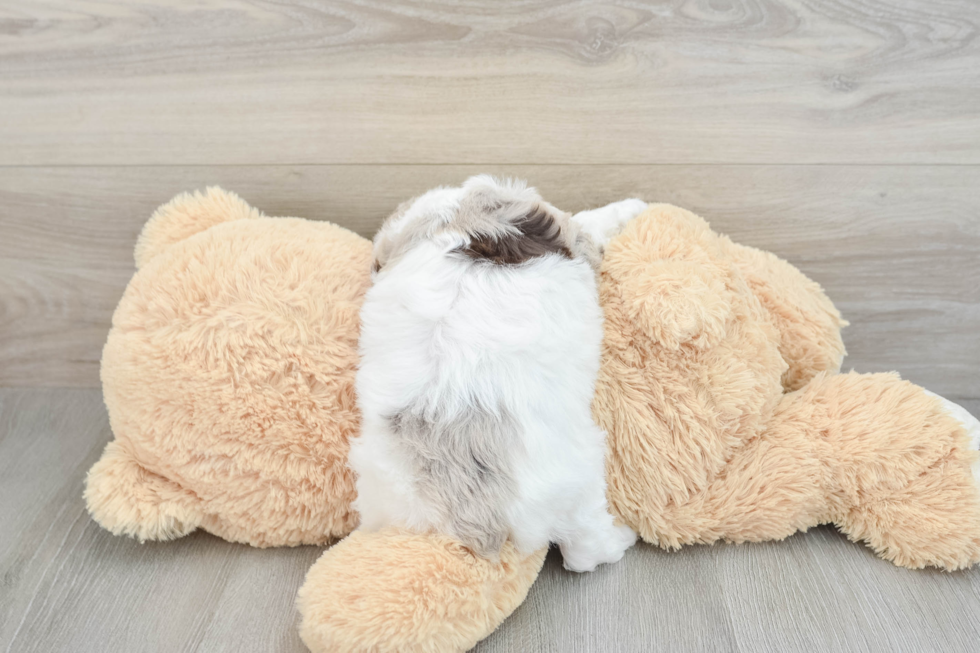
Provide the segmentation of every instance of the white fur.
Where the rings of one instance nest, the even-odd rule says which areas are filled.
[[[566,568],[582,572],[619,559],[637,537],[629,527],[615,525],[605,499],[604,432],[593,423],[590,407],[599,365],[603,318],[598,302],[594,270],[583,260],[548,254],[518,266],[491,265],[466,259],[453,251],[468,241],[465,234],[442,232],[417,244],[379,273],[362,306],[361,363],[357,378],[358,399],[363,417],[361,436],[351,441],[350,463],[357,475],[355,507],[361,515],[361,529],[374,530],[393,524],[421,532],[445,532],[445,520],[417,491],[416,472],[394,436],[388,419],[409,405],[421,403],[463,413],[475,404],[505,407],[521,426],[520,445],[507,452],[514,473],[513,500],[504,508],[511,541],[526,555],[556,541],[561,547]],[[453,213],[464,189],[440,189],[421,198],[388,228],[401,229],[421,212]]]
[[[613,203],[597,209],[579,212],[573,216],[572,220],[580,224],[584,232],[588,233],[597,244],[604,247],[612,238],[620,233],[627,223],[646,209],[648,205],[641,200],[633,198]]]

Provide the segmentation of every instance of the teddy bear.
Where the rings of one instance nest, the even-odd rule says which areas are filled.
[[[349,439],[357,436],[359,419],[354,391],[360,304],[370,283],[371,243],[329,222],[266,217],[232,194],[212,187],[203,193],[183,194],[156,211],[135,246],[136,272],[117,308],[103,354],[101,374],[114,439],[88,474],[85,497],[90,513],[105,529],[142,540],[178,538],[200,527],[224,539],[260,547],[334,543],[310,569],[298,596],[302,639],[312,651],[455,651],[468,649],[492,632],[524,599],[544,562],[544,549],[524,558],[508,543],[497,560],[485,560],[447,536],[388,529],[374,533],[356,531],[353,479],[346,463]],[[691,543],[772,541],[827,522],[899,566],[953,570],[980,562],[980,423],[960,407],[891,374],[841,374],[843,319],[817,284],[773,254],[733,243],[691,212],[657,203],[612,219],[609,211],[586,212],[575,217],[608,236],[598,281],[605,321],[602,360],[592,408],[596,422],[607,432],[606,473],[610,511],[648,543],[672,550]]]

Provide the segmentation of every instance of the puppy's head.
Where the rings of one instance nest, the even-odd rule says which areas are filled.
[[[498,265],[519,265],[537,257],[552,255],[572,258],[581,253],[584,234],[569,220],[570,215],[555,208],[543,200],[534,189],[517,180],[498,180],[488,175],[479,175],[468,179],[460,188],[437,188],[403,204],[387,219],[374,239],[374,273],[378,272],[423,241],[435,241],[465,257]]]

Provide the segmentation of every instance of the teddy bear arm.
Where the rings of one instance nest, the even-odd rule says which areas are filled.
[[[839,332],[847,323],[819,285],[786,261],[768,252],[733,243],[726,238],[722,242],[737,267],[742,273],[753,293],[769,316],[779,335],[779,352],[789,366],[781,378],[785,391],[793,391],[802,387],[820,371],[838,372],[846,352]]]
[[[262,213],[253,208],[235,194],[216,187],[209,187],[203,192],[183,193],[175,197],[168,203],[158,208],[144,226],[137,241],[134,254],[137,269],[143,268],[148,262],[170,246],[218,224],[235,220],[261,217]]]

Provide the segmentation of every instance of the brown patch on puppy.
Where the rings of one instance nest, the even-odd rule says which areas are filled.
[[[553,216],[539,205],[531,213],[511,224],[516,233],[510,231],[493,235],[483,234],[474,234],[470,244],[459,251],[474,259],[483,259],[499,265],[519,265],[531,259],[551,253],[558,254],[570,259],[573,257],[560,226]]]

